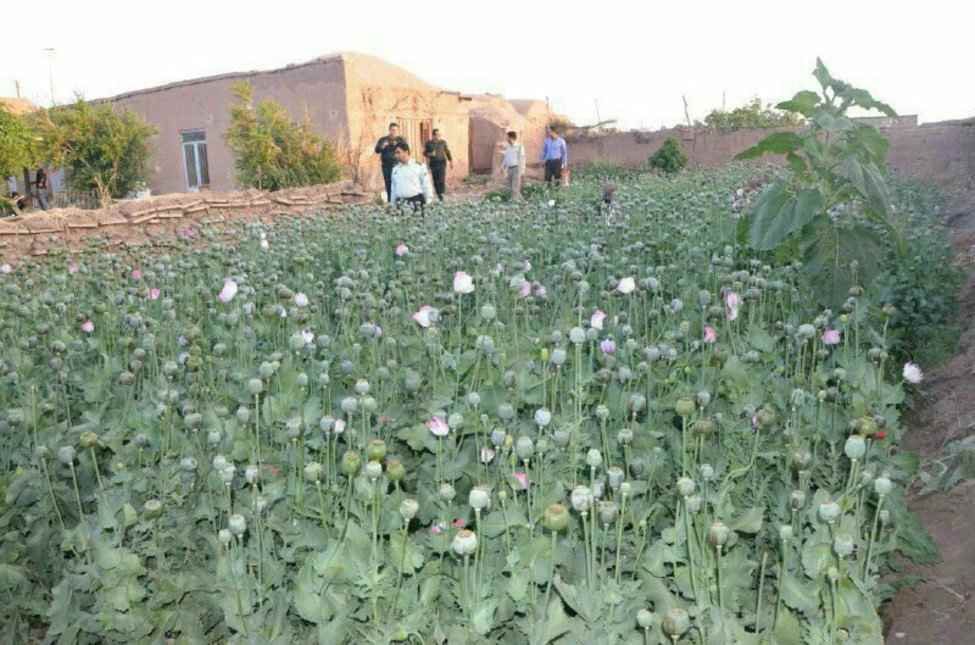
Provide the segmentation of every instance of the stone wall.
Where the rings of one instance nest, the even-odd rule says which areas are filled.
[[[652,132],[633,131],[580,137],[569,140],[569,157],[573,166],[598,161],[634,166],[643,163],[658,149],[669,136],[679,141],[692,167],[716,167],[732,161],[735,155],[761,140],[771,130],[741,130],[730,132],[684,128],[676,128]],[[901,175],[929,181],[942,186],[967,186],[975,182],[975,126],[958,123],[933,123],[914,127],[883,128],[882,132],[890,141],[888,160],[892,169]]]

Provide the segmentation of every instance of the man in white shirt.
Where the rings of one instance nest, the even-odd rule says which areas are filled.
[[[507,181],[512,201],[517,201],[521,199],[521,184],[526,162],[523,144],[517,142],[517,133],[513,131],[507,131],[507,143],[503,149],[501,167]]]
[[[392,170],[391,185],[391,204],[401,210],[403,203],[409,203],[414,213],[419,210],[421,215],[425,215],[425,205],[432,196],[432,191],[430,179],[426,166],[418,163],[412,159],[409,144],[404,141],[396,144],[395,156],[398,163]]]

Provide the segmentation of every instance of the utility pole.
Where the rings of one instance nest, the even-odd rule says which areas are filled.
[[[21,92],[20,83],[19,79],[14,81],[15,86],[16,96],[18,99],[21,98]]]
[[[48,57],[49,71],[49,78],[50,94],[51,106],[54,107],[56,103],[55,98],[55,94],[53,70],[53,63],[55,52],[55,48],[46,48],[42,50],[47,53]]]
[[[596,123],[601,123],[602,120],[601,120],[598,103],[598,99],[594,99],[595,110],[596,116]]]

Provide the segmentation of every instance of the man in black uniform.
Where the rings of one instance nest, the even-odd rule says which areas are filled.
[[[390,123],[389,128],[388,135],[379,139],[375,147],[375,153],[380,155],[381,164],[387,197],[387,202],[391,204],[391,181],[393,169],[397,162],[395,154],[396,147],[401,143],[406,143],[404,139],[399,136],[399,126],[395,123]]]
[[[432,139],[425,144],[424,154],[430,169],[436,194],[439,200],[443,202],[443,198],[445,191],[445,186],[446,170],[448,162],[452,170],[452,156],[446,141],[440,137],[440,132],[437,128],[432,131]]]

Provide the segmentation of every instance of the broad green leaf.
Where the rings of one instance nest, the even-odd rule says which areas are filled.
[[[819,601],[815,589],[817,583],[805,579],[801,580],[791,573],[787,573],[783,576],[780,591],[783,601],[791,608],[810,616],[819,610]]]
[[[729,523],[729,527],[734,530],[742,533],[755,534],[760,531],[763,523],[763,519],[764,509],[760,507],[754,507],[747,510],[733,521]]]
[[[773,645],[808,645],[808,642],[803,640],[801,625],[796,615],[787,608],[783,608],[778,614],[778,618],[773,631]]]
[[[798,149],[802,144],[802,138],[795,132],[777,132],[769,135],[757,144],[736,155],[735,159],[742,160],[755,159],[768,154],[783,155]]]
[[[473,625],[476,632],[482,636],[486,636],[490,632],[494,625],[494,616],[497,606],[497,601],[493,599],[489,599],[483,601],[476,606],[473,613]]]
[[[774,107],[781,110],[796,112],[808,118],[811,116],[820,101],[820,97],[817,93],[807,90],[803,90],[795,94],[792,99],[781,102]]]
[[[397,570],[405,575],[412,575],[422,567],[424,558],[422,552],[418,546],[416,541],[407,536],[405,541],[401,532],[396,532],[390,538],[390,556]]]
[[[792,233],[801,229],[820,213],[823,207],[823,197],[817,189],[806,189],[793,196],[784,185],[779,181],[763,193],[750,216],[749,243],[755,250],[771,250],[778,246]]]

